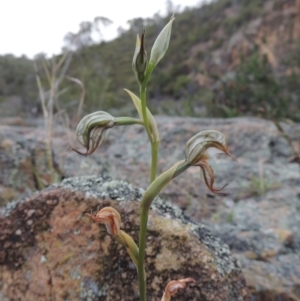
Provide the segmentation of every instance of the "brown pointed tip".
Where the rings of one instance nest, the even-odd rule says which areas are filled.
[[[228,196],[229,194],[230,193],[225,193],[220,191],[222,190],[230,183],[228,183],[226,184],[220,188],[218,189],[217,189],[213,187],[209,188],[211,187],[208,187],[210,191],[221,196]]]
[[[238,160],[230,153],[228,152],[230,151],[226,151],[226,154],[232,158],[232,159],[238,163]]]
[[[72,147],[71,149],[70,147],[70,150],[75,152],[81,155],[85,156],[89,155],[88,151],[84,152],[86,153],[81,152],[76,149]]]

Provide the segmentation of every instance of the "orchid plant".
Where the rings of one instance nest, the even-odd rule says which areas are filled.
[[[144,126],[148,136],[151,146],[151,163],[150,184],[144,194],[140,204],[140,221],[139,244],[137,245],[131,237],[120,229],[121,223],[121,218],[119,213],[112,207],[106,207],[102,209],[95,215],[88,214],[92,220],[106,226],[107,232],[120,243],[124,246],[135,265],[137,269],[140,297],[140,301],[146,301],[146,276],[144,266],[148,215],[151,204],[155,198],[170,181],[181,174],[189,168],[193,166],[197,166],[201,169],[203,181],[210,190],[214,193],[221,194],[221,189],[214,188],[214,174],[213,170],[207,161],[210,158],[211,150],[218,150],[228,155],[234,159],[229,152],[224,135],[217,131],[211,130],[203,131],[192,137],[187,143],[185,149],[185,158],[175,164],[157,177],[158,152],[160,139],[157,125],[155,119],[147,107],[146,96],[146,88],[152,74],[156,66],[163,57],[168,49],[171,33],[172,24],[175,18],[173,16],[168,24],[164,27],[158,36],[152,48],[149,61],[145,48],[145,30],[142,30],[141,35],[137,35],[135,51],[133,57],[132,66],[139,85],[140,98],[129,90],[125,90],[131,98],[140,118],[138,119],[127,117],[114,117],[108,113],[103,111],[95,112],[84,117],[79,123],[76,130],[78,141],[85,147],[85,152],[73,149],[78,153],[84,155],[90,155],[101,145],[105,138],[106,131],[115,126],[124,126],[136,124]],[[174,280],[168,283],[162,297],[161,301],[168,301],[181,288],[185,288],[188,282],[196,282],[191,277],[186,279]]]

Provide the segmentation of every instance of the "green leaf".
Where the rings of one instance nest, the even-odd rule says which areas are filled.
[[[160,140],[156,122],[153,116],[147,107],[146,112],[147,110],[147,116],[150,127],[151,134],[152,136],[152,140],[153,142],[157,142]],[[143,120],[142,107],[140,98],[134,94],[134,93],[127,89],[124,89],[130,96],[136,108],[141,119],[142,120]]]

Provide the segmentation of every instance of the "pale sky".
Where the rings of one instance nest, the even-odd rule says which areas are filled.
[[[104,38],[108,40],[117,36],[117,29],[119,26],[126,27],[127,20],[139,17],[152,17],[157,11],[164,16],[166,5],[165,0],[86,0],[82,1],[76,0],[0,0],[0,54],[12,53],[18,56],[24,54],[31,58],[38,53],[44,52],[50,55],[59,53],[63,45],[63,38],[69,32],[77,32],[82,21],[91,21],[97,16],[101,16],[106,17],[112,20],[113,24],[103,31]],[[180,5],[182,9],[187,6],[198,6],[201,0],[171,0],[176,5]]]

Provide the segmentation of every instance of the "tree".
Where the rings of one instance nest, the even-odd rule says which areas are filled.
[[[76,33],[69,32],[64,38],[65,43],[67,48],[75,51],[84,47],[89,46],[101,41],[103,37],[101,27],[106,27],[112,24],[112,21],[105,17],[99,16],[95,17],[93,21],[84,21],[80,23],[79,27],[79,31]]]

